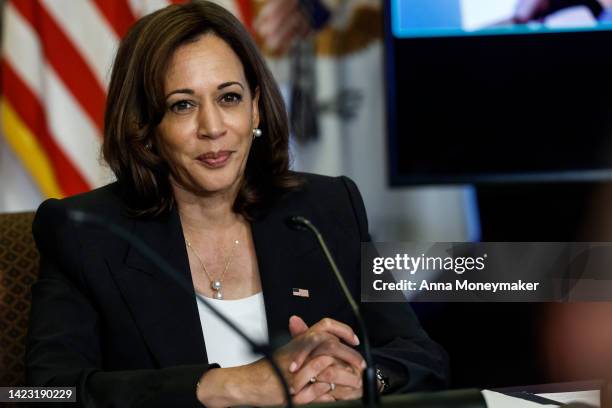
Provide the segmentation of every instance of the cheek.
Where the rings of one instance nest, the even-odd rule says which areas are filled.
[[[252,138],[252,118],[250,109],[241,109],[240,114],[232,115],[232,117],[228,119],[228,127],[231,127],[232,131],[240,138],[239,143],[249,143]]]
[[[167,154],[174,156],[180,155],[183,152],[185,152],[194,131],[193,126],[190,121],[184,120],[172,120],[164,119],[158,128],[158,133],[157,140]]]

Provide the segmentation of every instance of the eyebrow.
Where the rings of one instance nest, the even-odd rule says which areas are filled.
[[[219,90],[228,87],[232,85],[237,85],[244,89],[244,87],[240,82],[234,81],[228,81],[230,82],[225,82],[221,84],[216,88]]]
[[[178,89],[171,92],[166,95],[166,99],[170,97],[170,96],[174,94],[183,93],[192,95],[195,93],[193,89],[187,88],[181,88],[183,89]],[[232,85],[237,85],[241,87],[244,91],[244,87],[240,82],[234,81],[229,81],[221,84],[216,88],[219,90],[223,89]]]

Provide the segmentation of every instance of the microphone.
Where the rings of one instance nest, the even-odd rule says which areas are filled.
[[[346,284],[322,235],[313,223],[303,216],[292,216],[287,220],[289,225],[295,229],[311,231],[315,236],[334,274],[335,278],[339,284],[345,297],[346,298],[357,321],[363,338],[363,349],[367,366],[363,374],[363,381],[364,387],[362,401],[368,407],[374,408],[379,406],[380,400],[376,385],[376,376],[369,338],[365,323],[360,312],[357,304],[350,292]]]
[[[79,210],[66,210],[66,217],[70,220],[77,224],[90,225],[101,228],[122,239],[134,247],[139,253],[159,267],[161,271],[173,280],[184,290],[191,296],[193,293],[193,289],[169,263],[154,251],[138,237],[118,225],[109,222],[103,218],[93,214]],[[262,354],[268,360],[281,383],[288,408],[293,408],[293,405],[288,385],[279,367],[273,358],[273,350],[270,344],[260,344],[254,341],[236,325],[213,306],[205,297],[196,294],[202,301],[206,308],[222,321],[244,340],[248,343],[254,353]]]

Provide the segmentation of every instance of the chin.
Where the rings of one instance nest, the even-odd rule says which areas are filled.
[[[236,185],[238,177],[236,173],[225,175],[217,175],[201,178],[197,180],[197,184],[203,192],[213,193],[218,192],[225,191],[231,188]]]
[[[227,163],[230,164],[222,168],[214,169],[207,168],[199,164],[189,166],[185,166],[186,173],[184,178],[185,186],[188,189],[197,194],[206,194],[223,192],[233,188],[240,180],[242,172],[237,163]]]

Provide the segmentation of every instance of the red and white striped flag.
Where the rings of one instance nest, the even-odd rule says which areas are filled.
[[[0,97],[0,109],[2,121],[2,135],[36,184],[43,197],[62,197],[86,191],[111,181],[109,170],[100,163],[100,146],[102,138],[104,105],[112,62],[120,39],[138,17],[172,3],[180,3],[186,0],[7,0],[4,12],[1,71],[2,79],[2,93]],[[247,22],[251,20],[251,0],[227,0],[218,2]]]

